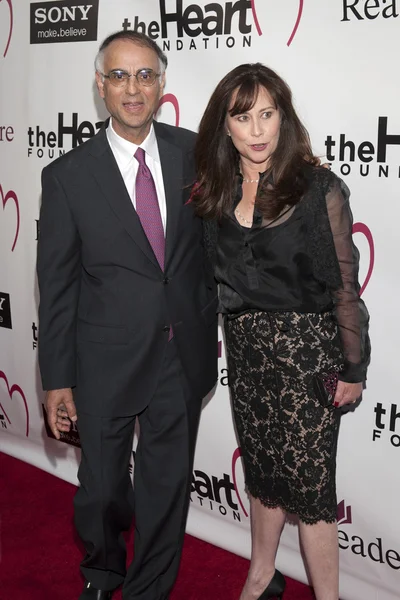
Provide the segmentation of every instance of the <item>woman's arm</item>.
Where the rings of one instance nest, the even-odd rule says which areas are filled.
[[[359,252],[353,242],[352,231],[353,219],[349,202],[350,193],[345,183],[336,177],[326,197],[328,215],[336,253],[340,268],[342,283],[342,287],[333,292],[336,319],[338,324],[344,352],[345,366],[339,378],[342,382],[351,383],[364,383],[370,358],[370,343],[368,333],[369,316],[366,306],[359,296],[360,286],[358,282]],[[338,387],[343,390],[343,385]]]

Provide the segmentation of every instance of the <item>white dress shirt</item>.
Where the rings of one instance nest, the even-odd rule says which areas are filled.
[[[106,133],[108,141],[122,176],[133,205],[136,210],[135,184],[139,163],[134,156],[136,150],[140,147],[146,152],[146,163],[153,177],[156,189],[163,227],[165,236],[167,215],[165,192],[158,146],[153,124],[152,125],[148,135],[143,142],[139,146],[126,140],[117,134],[112,125],[112,119],[111,117]]]

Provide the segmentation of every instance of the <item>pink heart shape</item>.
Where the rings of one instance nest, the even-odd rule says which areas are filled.
[[[4,380],[6,384],[9,396],[11,400],[15,392],[19,393],[23,401],[26,413],[26,432],[25,434],[27,438],[29,435],[29,412],[27,403],[26,398],[23,391],[19,385],[15,384],[10,387],[7,377],[3,371],[0,371],[0,379]],[[8,421],[10,425],[11,422],[0,402],[0,406]]]
[[[240,493],[238,489],[236,475],[236,466],[238,461],[241,456],[241,450],[242,449],[238,448],[234,451],[232,458],[232,477],[235,489],[236,494],[240,505],[245,516],[248,517],[248,514],[243,504]]]
[[[10,15],[10,26],[8,39],[3,56],[4,57],[5,57],[8,51],[12,35],[13,27],[13,13],[12,0],[5,0],[7,3],[9,7]],[[0,0],[1,3],[2,0]]]
[[[299,0],[299,4],[298,13],[294,27],[289,39],[286,46],[290,46],[293,41],[299,27],[301,21],[304,5],[304,0]],[[251,0],[251,7],[254,21],[258,35],[261,36],[263,35],[259,22],[258,18],[255,4],[255,0]]]
[[[165,94],[161,99],[158,106],[156,113],[157,115],[157,113],[163,104],[170,103],[173,105],[175,112],[175,126],[179,126],[180,118],[180,111],[179,104],[178,100],[175,95],[171,94]]]
[[[9,191],[4,195],[3,189],[0,183],[0,195],[2,199],[3,211],[9,199],[13,199],[15,205],[17,213],[17,220],[16,231],[12,248],[13,252],[17,242],[19,233],[20,223],[20,217],[19,204],[17,196],[14,191]]]
[[[251,7],[254,21],[257,31],[258,35],[260,36],[262,35],[262,31],[260,26],[259,23],[256,10],[255,4],[255,0],[251,0]]]
[[[295,25],[287,44],[288,48],[290,46],[297,32],[302,16],[304,4],[304,0],[299,0],[299,6],[298,13]]]
[[[363,223],[358,222],[353,225],[352,231],[353,235],[356,233],[362,233],[366,238],[368,242],[370,254],[369,259],[369,265],[366,277],[361,287],[360,292],[360,296],[362,295],[368,284],[370,280],[373,271],[375,258],[375,254],[373,237],[371,232],[369,228]]]

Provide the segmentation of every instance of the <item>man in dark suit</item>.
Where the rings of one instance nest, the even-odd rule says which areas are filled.
[[[81,566],[86,581],[80,599],[110,599],[113,590],[122,584],[124,600],[166,600],[177,574],[185,527],[194,450],[202,399],[217,380],[217,291],[203,255],[202,224],[190,202],[190,187],[195,179],[193,152],[195,133],[152,121],[164,89],[166,58],[158,46],[146,36],[131,31],[114,34],[103,42],[96,60],[96,82],[111,118],[96,136],[46,167],[41,178],[43,187],[38,254],[38,275],[40,290],[40,319],[39,358],[49,423],[57,439],[77,419],[82,448],[79,478],[81,484],[75,498],[75,522],[87,552]],[[126,550],[123,535],[135,516],[134,560],[126,571]],[[136,418],[141,430],[135,459],[134,492],[128,473]]]

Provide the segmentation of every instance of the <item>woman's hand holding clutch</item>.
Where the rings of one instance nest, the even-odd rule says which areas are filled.
[[[360,397],[362,393],[363,389],[363,383],[350,383],[344,382],[339,380],[337,386],[336,393],[334,399],[334,405],[337,407],[341,407],[347,404],[352,404],[356,402]]]

